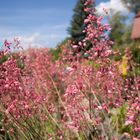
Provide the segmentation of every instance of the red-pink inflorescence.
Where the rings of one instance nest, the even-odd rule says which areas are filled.
[[[0,64],[0,98],[2,111],[6,120],[7,124],[14,120],[19,120],[26,121],[36,115],[41,122],[52,121],[56,129],[54,129],[56,135],[48,134],[47,138],[51,140],[54,138],[63,139],[69,131],[73,134],[77,135],[77,133],[82,135],[86,140],[93,132],[97,134],[92,136],[95,136],[102,140],[115,138],[111,134],[112,130],[111,123],[106,121],[110,118],[111,111],[120,108],[125,105],[127,112],[124,119],[124,127],[131,126],[131,134],[134,139],[140,139],[140,123],[139,119],[140,109],[140,99],[139,95],[140,89],[140,77],[135,75],[131,77],[123,77],[118,68],[119,63],[109,58],[110,55],[116,54],[110,49],[113,43],[104,32],[110,30],[110,26],[108,24],[102,25],[101,22],[102,18],[97,16],[94,9],[93,9],[88,6],[94,2],[91,0],[85,0],[85,11],[87,16],[85,20],[85,30],[82,32],[86,33],[86,37],[77,44],[72,44],[70,40],[68,43],[72,49],[64,48],[60,57],[56,62],[52,62],[48,49],[43,48],[41,49],[29,49],[26,51],[22,52],[22,56],[18,51],[19,58],[24,65],[23,70],[17,66],[17,59],[15,59],[10,51],[11,42],[5,41],[4,44],[4,49],[0,53],[0,59],[6,57],[7,59]],[[15,39],[14,46],[20,47],[19,41]],[[84,53],[77,52],[79,47]],[[87,49],[88,45],[90,45],[90,49]],[[75,55],[72,54],[74,50]],[[74,138],[72,135],[70,138]]]

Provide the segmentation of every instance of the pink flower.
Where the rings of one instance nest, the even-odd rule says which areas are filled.
[[[68,67],[65,69],[69,72],[75,71],[74,70],[74,68],[70,67]]]
[[[139,140],[139,139],[135,137],[134,136],[132,140]]]
[[[129,120],[128,119],[125,123],[126,126],[134,123],[133,121]]]
[[[73,45],[72,47],[75,49],[79,48],[78,47],[78,45]]]
[[[84,23],[88,23],[90,20],[89,19],[85,19],[84,22]]]
[[[135,133],[136,132],[140,132],[140,127],[136,128],[134,128]]]

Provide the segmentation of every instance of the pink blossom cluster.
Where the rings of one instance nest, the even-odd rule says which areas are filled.
[[[15,39],[13,43],[9,43],[8,41],[5,41],[3,50],[1,50],[0,55],[1,60],[2,60],[0,64],[0,106],[1,112],[0,112],[3,117],[3,118],[1,121],[1,122],[4,126],[3,127],[8,129],[10,129],[6,131],[13,129],[8,126],[15,124],[12,122],[15,120],[27,121],[25,120],[27,120],[31,117],[38,112],[39,104],[43,104],[42,103],[45,98],[40,94],[37,94],[33,88],[32,87],[32,80],[27,73],[17,66],[17,61],[14,57],[14,55],[11,51],[10,53],[10,48],[13,44],[15,48],[16,47],[15,44],[17,45],[17,43]],[[20,53],[19,56],[19,58],[23,58],[23,56],[20,56]],[[5,60],[3,60],[3,58],[8,58]]]
[[[67,45],[72,46],[74,50],[63,48],[60,58],[57,61],[53,62],[51,56],[47,48],[33,49],[29,49],[25,51],[22,51],[22,55],[18,51],[19,59],[23,59],[24,69],[17,67],[17,60],[13,58],[13,53],[9,50],[12,44],[6,40],[4,44],[5,49],[0,52],[0,60],[4,57],[8,57],[4,62],[0,63],[0,108],[3,115],[3,120],[0,122],[7,128],[10,122],[16,127],[18,122],[18,128],[25,126],[29,126],[27,130],[32,132],[38,136],[36,139],[58,139],[77,139],[77,137],[85,139],[91,139],[93,138],[102,140],[119,138],[123,132],[115,129],[112,122],[113,118],[111,114],[114,110],[115,114],[122,106],[126,105],[126,113],[123,118],[117,118],[116,122],[119,120],[123,120],[123,127],[126,128],[130,126],[130,134],[133,140],[140,139],[140,120],[139,116],[140,112],[140,100],[139,96],[140,90],[140,77],[136,75],[132,75],[124,77],[121,74],[118,68],[120,63],[110,59],[108,56],[115,54],[111,49],[112,42],[103,32],[110,30],[109,25],[102,25],[101,22],[102,18],[97,16],[94,9],[92,9],[88,6],[94,1],[90,0],[85,0],[85,11],[87,15],[85,22],[86,26],[84,32],[87,34],[85,38],[77,44],[73,44],[70,40]],[[84,55],[87,55],[86,60],[82,57],[77,48],[84,50]],[[131,62],[128,71],[132,71],[133,65]],[[20,43],[16,40],[15,46],[19,47]],[[29,120],[32,120],[31,124],[27,125]],[[76,52],[75,57],[73,54],[73,50]],[[129,57],[127,50],[126,53],[126,57]],[[11,127],[12,129],[14,132],[15,127]],[[87,48],[89,43],[90,49]],[[132,58],[128,58],[129,62]],[[36,125],[35,129],[32,128]]]
[[[83,52],[84,50],[84,55],[91,59],[95,59],[97,57],[107,57],[112,54],[111,47],[113,43],[105,33],[106,31],[110,31],[111,29],[111,27],[107,24],[102,25],[101,20],[102,22],[102,17],[99,17],[97,14],[95,9],[91,8],[91,5],[95,4],[93,0],[87,0],[84,5],[85,5],[85,9],[84,10],[87,16],[84,21],[86,27],[85,28],[83,31],[83,33],[86,33],[86,37],[81,41],[77,44],[76,45],[74,44],[72,45],[73,51],[75,51],[77,53],[79,47]]]

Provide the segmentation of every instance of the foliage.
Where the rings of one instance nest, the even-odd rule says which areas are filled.
[[[51,48],[49,51],[49,52],[52,56],[52,61],[55,61],[59,59],[59,55],[61,54],[61,48],[59,47],[55,48]]]
[[[76,44],[80,41],[85,37],[85,33],[83,33],[84,27],[85,29],[84,19],[86,18],[86,14],[84,10],[84,6],[85,0],[78,0],[76,5],[73,11],[74,11],[74,13],[71,21],[71,25],[68,29],[68,31],[72,39]]]
[[[140,0],[122,0],[122,1],[124,4],[130,11],[135,13],[136,15],[137,13],[140,9]]]
[[[55,48],[51,48],[49,51],[49,53],[50,53],[52,57],[52,61],[55,61],[59,59],[62,52],[62,50],[64,47],[68,47],[68,43],[70,39],[68,38],[67,38],[62,41],[63,42],[58,43],[56,47]]]
[[[140,64],[140,48],[134,46],[132,47],[131,48],[131,49],[134,59],[136,63]]]
[[[0,60],[0,64],[1,64],[6,61],[8,60],[8,55],[4,55],[0,57],[2,57]]]
[[[123,104],[125,105],[121,106],[115,110],[111,110],[110,114],[111,112],[111,122],[113,125],[115,130],[118,131],[120,132],[118,133],[122,133],[126,132],[130,133],[131,131],[131,127],[130,126],[126,126],[125,123],[126,113],[127,109],[126,111],[127,105]]]
[[[111,32],[109,34],[110,39],[114,41],[116,43],[113,45],[120,46],[125,44],[129,44],[131,42],[130,38],[131,32],[131,27],[129,24],[128,26],[126,22],[127,20],[127,16],[122,15],[120,12],[115,12],[117,13],[112,13],[114,14],[110,17],[109,22],[109,23],[112,28]]]
[[[81,43],[87,35],[85,31],[83,30],[87,28],[85,27],[88,27],[88,23],[84,21],[86,20],[85,19],[90,15],[94,15],[94,17],[96,17],[95,20],[97,19],[97,15],[95,13],[95,11],[94,0],[89,0],[87,4],[85,6],[86,0],[78,0],[74,9],[74,13],[71,21],[71,25],[68,29],[69,35],[70,33],[70,38],[72,42],[73,45],[74,43],[76,48],[77,45],[80,46]],[[76,51],[72,48],[74,56],[77,52],[81,52],[81,54],[83,57],[87,57],[84,53],[85,50],[81,47],[78,47]],[[86,45],[85,49],[87,50],[91,49],[91,45],[92,46],[90,42],[89,41]],[[96,20],[92,26],[95,26],[93,27],[97,28],[97,25]],[[93,10],[94,12],[92,12]]]

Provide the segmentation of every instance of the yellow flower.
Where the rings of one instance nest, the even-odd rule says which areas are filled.
[[[128,72],[127,70],[128,64],[128,60],[126,56],[123,56],[122,59],[122,61],[120,65],[119,66],[119,70],[123,76],[126,76]]]

